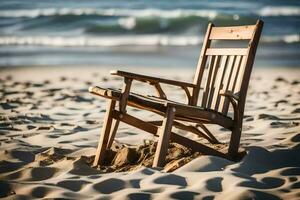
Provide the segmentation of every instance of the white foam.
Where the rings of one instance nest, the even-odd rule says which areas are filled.
[[[291,35],[275,36],[267,36],[263,38],[263,42],[272,43],[278,42],[291,43],[295,43],[300,42],[300,35],[298,34],[291,34]]]
[[[288,6],[279,6],[281,7],[273,6],[266,6],[268,7],[263,7],[262,9],[258,11],[258,14],[262,16],[299,16],[300,14],[300,7]]]
[[[129,17],[127,18],[120,18],[118,21],[119,25],[124,28],[128,30],[129,30],[133,29],[136,25],[136,19],[133,17]]]
[[[0,17],[28,17],[33,18],[41,16],[64,15],[89,15],[112,16],[117,16],[140,17],[154,17],[171,18],[186,17],[191,16],[206,17],[210,19],[214,19],[217,15],[217,11],[213,10],[204,10],[182,9],[167,10],[157,9],[139,9],[141,10],[133,9],[104,9],[82,8],[63,8],[59,9],[55,8],[50,8],[46,9],[42,9],[22,10],[4,10],[0,12]]]
[[[160,45],[165,46],[179,46],[196,45],[202,43],[201,37],[193,36],[180,36],[158,35],[139,35],[141,36],[134,35],[136,36],[122,36],[114,37],[116,36],[94,37],[61,37],[39,36],[26,36],[22,37],[12,36],[4,36],[0,37],[0,45],[31,45],[46,46],[69,47],[83,46],[92,47],[104,47],[125,46],[129,45],[144,46],[156,46]]]

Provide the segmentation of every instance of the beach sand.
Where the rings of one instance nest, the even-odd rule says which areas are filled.
[[[241,147],[248,152],[240,162],[232,162],[218,157],[203,155],[194,159],[180,168],[168,173],[163,169],[141,166],[130,172],[104,173],[89,166],[86,160],[95,154],[106,108],[106,99],[88,94],[88,86],[96,86],[121,88],[123,79],[109,75],[109,67],[23,67],[19,68],[2,68],[0,74],[0,196],[9,199],[56,198],[79,199],[223,199],[300,199],[300,69],[268,68],[254,69],[247,98],[241,143]],[[121,123],[115,140],[120,144],[139,145],[155,139],[152,135]],[[122,68],[129,71],[191,82],[194,73],[193,69]],[[155,120],[161,118],[152,113],[131,108],[127,111],[145,120]],[[175,100],[185,102],[184,95],[179,89],[171,87],[165,87],[167,94]],[[209,126],[219,140],[228,142],[230,133],[216,126]],[[154,89],[146,84],[135,82],[132,89],[136,92],[154,94]],[[181,131],[183,135],[201,142],[205,142],[192,134]]]

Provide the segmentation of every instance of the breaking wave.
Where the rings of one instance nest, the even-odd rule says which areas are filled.
[[[198,45],[202,43],[202,37],[196,36],[182,36],[160,35],[136,35],[132,36],[122,36],[116,37],[112,36],[96,37],[68,37],[32,36],[25,37],[8,36],[4,36],[0,37],[0,45],[21,45],[44,46],[69,47],[103,47],[126,46],[181,46]],[[263,37],[262,40],[263,43],[300,43],[300,35],[294,34],[293,35],[275,36],[271,36]]]

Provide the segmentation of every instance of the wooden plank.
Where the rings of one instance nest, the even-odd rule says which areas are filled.
[[[175,119],[180,118],[180,120],[184,120],[185,117],[186,119],[185,121],[189,121],[187,119],[190,118],[197,119],[201,121],[203,119],[213,123],[218,124],[226,128],[230,128],[232,126],[232,122],[231,118],[223,115],[213,110],[205,109],[204,108],[200,109],[198,107],[185,105],[181,104],[173,104],[169,103],[167,104],[176,108],[176,115]]]
[[[97,150],[96,151],[95,159],[93,163],[93,166],[97,166],[99,164],[101,165],[103,160],[103,156],[107,147],[109,136],[110,131],[112,122],[112,112],[115,107],[116,101],[112,100],[108,100],[108,103],[105,116],[104,118],[102,130],[101,132]]]
[[[114,110],[112,112],[112,117],[130,125],[145,131],[156,135],[157,131],[157,127],[150,124],[137,118],[127,114],[123,114],[118,111]]]
[[[110,149],[112,145],[117,131],[120,121],[115,119],[113,119],[111,129],[111,131],[109,135],[110,135],[107,146],[107,149]]]
[[[210,34],[209,39],[212,40],[249,40],[251,39],[256,26],[254,25],[248,25],[246,26],[241,26],[223,27],[213,27]]]
[[[236,67],[237,68],[234,79],[232,86],[230,90],[233,92],[235,91],[235,88],[239,88],[240,86],[240,81],[237,80],[241,80],[241,77],[243,73],[244,72],[242,68],[243,68],[242,63],[243,57],[241,56],[240,55],[238,63]]]
[[[205,107],[210,108],[211,108],[211,105],[213,100],[215,88],[215,85],[216,77],[220,67],[220,61],[221,56],[217,56],[217,60],[215,64],[214,69],[212,80],[210,84],[209,94],[208,99],[207,106]]]
[[[158,96],[162,99],[167,99],[167,97],[163,90],[162,89],[159,83],[154,83],[156,84],[153,84],[157,92]]]
[[[215,57],[217,56],[212,56],[210,62],[208,70],[209,70],[208,75],[208,79],[207,77],[205,88],[203,95],[202,103],[202,107],[204,107],[205,108],[207,103],[207,99],[208,97],[210,84],[212,76],[212,74],[215,64]]]
[[[166,113],[166,115],[163,121],[163,123],[160,129],[159,134],[159,139],[157,145],[153,163],[152,167],[163,167],[165,164],[165,160],[167,153],[171,133],[176,110],[174,107],[168,107]]]
[[[172,133],[170,139],[172,141],[187,147],[190,148],[195,151],[201,152],[207,155],[212,155],[221,157],[226,158],[227,158],[227,155],[212,148],[197,142],[189,139],[185,137],[175,133]]]
[[[224,60],[224,64],[222,65],[222,69],[220,71],[220,76],[218,77],[219,81],[219,86],[217,90],[217,94],[215,106],[214,110],[219,111],[219,107],[221,95],[220,97],[219,92],[223,87],[223,82],[227,68],[227,64],[229,59],[227,58],[230,56],[226,56],[222,58],[226,59]]]
[[[134,73],[122,71],[120,70],[113,70],[109,73],[112,75],[116,75],[120,76],[125,77],[143,82],[148,82],[153,84],[156,83],[161,83],[173,85],[178,86],[195,87],[196,87],[196,85],[191,83],[188,83],[180,81],[172,80],[161,78],[148,76]]]
[[[233,56],[233,60],[231,64],[230,65],[230,71],[229,76],[225,83],[225,88],[226,88],[225,90],[227,91],[230,85],[230,83],[232,78],[233,72],[234,74],[234,69],[236,58],[236,56]],[[224,101],[222,107],[222,113],[225,115],[227,115],[229,104],[229,100],[226,98],[224,98]]]
[[[124,84],[122,89],[121,92],[122,93],[120,98],[119,105],[119,110],[122,112],[126,112],[126,110],[127,102],[131,86],[132,82],[132,79],[126,78],[124,80]]]
[[[204,130],[205,132],[206,133],[204,133],[194,126],[190,125],[186,125],[181,123],[177,121],[175,121],[174,120],[173,125],[178,128],[195,134],[199,136],[199,137],[203,137],[204,138],[211,143],[215,144],[220,143],[208,130],[209,129]],[[206,132],[207,130],[209,132]]]
[[[163,115],[166,109],[166,103],[176,107],[178,116],[176,114],[176,118],[186,121],[197,122],[216,123],[226,128],[228,128],[233,124],[230,118],[223,116],[216,112],[210,111],[193,106],[191,106],[174,102],[167,101],[163,102],[156,101],[140,95],[135,94],[131,94],[128,99],[128,105],[131,106],[156,113],[160,115]],[[99,87],[93,87],[91,90],[93,94],[101,95],[104,93],[103,90],[107,90],[111,91],[106,93],[112,96],[104,96],[102,97],[118,100],[121,91],[116,91],[108,89],[104,89]]]
[[[190,92],[188,88],[187,87],[183,87],[181,88],[185,91],[187,98],[187,103],[188,105],[192,105],[192,100],[193,100]]]
[[[232,130],[232,134],[230,139],[230,143],[228,153],[231,157],[234,157],[238,152],[239,145],[240,141],[241,133],[243,118],[244,110],[245,106],[246,96],[249,84],[251,72],[252,72],[253,65],[256,52],[261,33],[263,26],[263,21],[259,20],[257,20],[251,39],[249,43],[248,52],[246,58],[245,70],[243,74],[241,87],[239,96],[238,113],[234,129]]]
[[[197,67],[193,83],[197,86],[194,89],[193,87],[192,100],[191,105],[197,105],[198,100],[199,96],[199,92],[201,87],[201,83],[203,78],[203,74],[205,69],[205,66],[207,61],[206,50],[210,46],[211,40],[210,42],[209,37],[212,27],[215,26],[211,23],[209,23],[208,26],[203,43],[197,66]]]
[[[170,140],[177,143],[185,146],[192,149],[192,150],[201,152],[205,154],[214,155],[222,157],[226,157],[226,155],[205,145],[199,143],[192,140],[179,135],[173,132],[172,131],[170,138]],[[140,129],[145,131],[154,135],[157,135],[158,129],[158,127],[150,123],[148,123],[135,117],[131,116],[127,114],[122,114],[118,111],[113,110],[115,111],[112,112],[113,117],[119,119],[123,122]]]
[[[247,50],[249,49],[245,48],[208,48],[206,51],[206,55],[228,55],[226,56],[231,55],[247,55]]]

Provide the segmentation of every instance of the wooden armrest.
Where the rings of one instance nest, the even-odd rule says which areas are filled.
[[[238,94],[235,94],[231,91],[221,90],[219,94],[229,98],[229,100],[233,107],[234,113],[234,121],[238,121],[240,118],[238,107],[238,104],[239,98]]]
[[[235,94],[231,91],[221,90],[220,93],[220,95],[230,97],[228,98],[232,98],[236,100],[237,102],[239,99],[239,97],[237,93]]]
[[[178,81],[165,79],[161,78],[154,77],[143,75],[133,73],[122,71],[116,70],[114,70],[109,73],[112,75],[116,75],[124,77],[131,79],[137,80],[143,82],[149,82],[150,84],[154,84],[161,83],[173,85],[183,87],[196,87],[196,85],[195,84]]]

